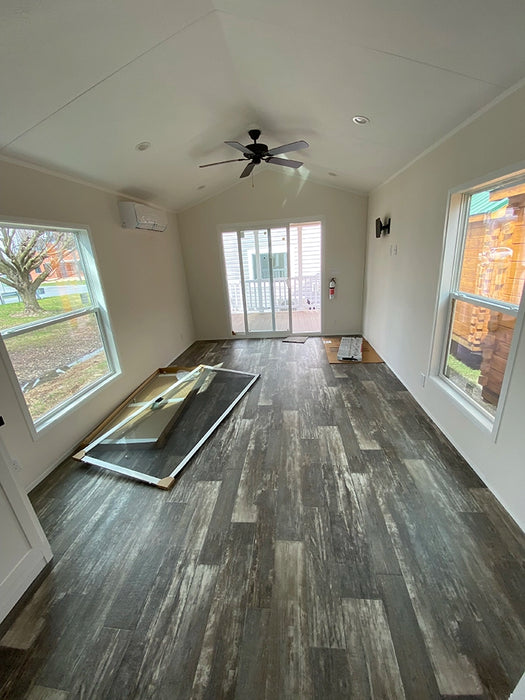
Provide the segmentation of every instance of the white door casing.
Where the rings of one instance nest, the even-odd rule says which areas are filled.
[[[11,460],[0,435],[0,622],[2,622],[43,569],[52,560],[52,551],[28,497],[18,484],[9,467]],[[4,424],[0,416],[0,427]]]

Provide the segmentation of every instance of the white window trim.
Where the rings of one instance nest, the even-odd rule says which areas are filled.
[[[428,375],[436,386],[447,394],[457,407],[482,429],[490,433],[493,442],[497,441],[498,435],[505,409],[508,390],[514,369],[517,350],[525,322],[525,290],[523,294],[520,306],[510,305],[504,307],[505,312],[517,317],[495,418],[457,388],[443,373],[452,311],[451,299],[454,298],[475,303],[476,295],[467,295],[457,291],[460,272],[460,258],[463,254],[464,242],[467,230],[468,209],[465,202],[472,194],[502,185],[509,186],[514,181],[522,183],[525,179],[525,161],[452,189],[448,192],[447,209],[444,231],[442,254],[432,336]],[[479,297],[482,306],[503,310],[501,305]]]
[[[31,324],[14,327],[0,333],[0,358],[8,375],[17,398],[18,404],[33,440],[37,440],[41,434],[69,414],[88,399],[103,386],[115,380],[121,371],[116,345],[113,337],[112,328],[101,282],[98,263],[91,240],[91,231],[86,225],[57,223],[7,217],[0,219],[0,225],[23,228],[70,232],[74,233],[85,276],[85,281],[89,291],[91,300],[96,302],[87,307]],[[100,332],[110,373],[87,386],[65,402],[57,406],[39,419],[33,421],[3,339],[16,336],[33,329],[47,326],[90,313],[94,314]]]

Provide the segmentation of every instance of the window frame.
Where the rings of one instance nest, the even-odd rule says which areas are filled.
[[[36,221],[1,217],[0,225],[34,230],[66,232],[74,235],[86,286],[88,290],[91,303],[78,309],[28,323],[18,325],[0,332],[0,355],[17,397],[20,408],[33,439],[37,439],[41,433],[63,418],[103,386],[113,380],[120,374],[121,369],[106,302],[101,283],[98,264],[93,246],[89,227],[74,224],[69,226],[62,223]],[[35,421],[30,412],[4,340],[92,314],[98,327],[109,371],[106,375],[97,379],[83,388],[68,399],[60,403]]]
[[[519,339],[523,329],[525,314],[525,289],[523,290],[519,306],[466,292],[459,291],[459,287],[465,250],[471,196],[479,192],[512,186],[525,183],[525,162],[489,176],[450,190],[448,195],[442,256],[432,342],[432,351],[430,359],[428,373],[453,400],[458,407],[491,435],[495,443],[498,435],[515,361]],[[445,371],[451,340],[451,326],[453,319],[455,301],[461,301],[507,314],[514,317],[516,321],[497,407],[494,415],[465,393],[445,375]]]

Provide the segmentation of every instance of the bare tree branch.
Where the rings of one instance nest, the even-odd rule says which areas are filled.
[[[36,297],[36,292],[39,287],[58,266],[65,252],[74,248],[74,237],[68,232],[60,232],[10,227],[0,227],[0,282],[17,290],[24,304],[25,313],[34,314],[38,313],[41,309]]]

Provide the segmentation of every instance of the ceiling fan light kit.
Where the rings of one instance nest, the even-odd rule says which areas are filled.
[[[289,152],[310,147],[306,141],[302,140],[283,145],[269,150],[267,145],[262,143],[257,143],[262,131],[258,129],[251,129],[248,133],[253,142],[252,144],[243,145],[236,141],[225,141],[224,143],[243,153],[243,158],[234,159],[207,164],[198,166],[201,168],[232,162],[237,162],[246,160],[250,161],[241,173],[240,178],[249,177],[255,166],[263,162],[296,169],[300,167],[303,163],[295,160],[280,158],[276,156]]]

